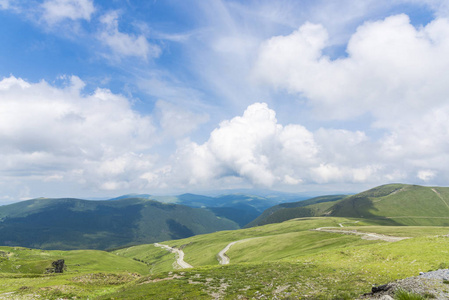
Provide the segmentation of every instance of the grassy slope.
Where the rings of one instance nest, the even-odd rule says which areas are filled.
[[[1,251],[15,253],[9,267],[0,271],[0,293],[15,291],[17,295],[38,294],[50,299],[75,296],[105,299],[129,299],[157,297],[161,299],[177,298],[194,299],[210,299],[214,296],[221,295],[228,299],[259,297],[263,294],[273,297],[300,297],[314,299],[351,298],[370,289],[373,283],[381,284],[399,278],[415,275],[419,272],[449,265],[447,254],[448,238],[441,234],[448,234],[449,228],[441,227],[376,226],[372,220],[359,220],[343,218],[306,218],[240,230],[220,232],[165,243],[171,245],[182,246],[186,254],[185,260],[197,268],[176,271],[172,269],[173,255],[152,245],[142,245],[118,250],[113,253],[98,251],[47,251],[18,248],[2,248]],[[339,223],[345,225],[344,229],[416,237],[393,243],[363,240],[356,236],[314,231],[308,229],[329,226],[340,228]],[[65,258],[69,266],[68,271],[62,275],[39,275],[43,268],[57,258]],[[219,266],[215,255],[230,242],[256,236],[256,238],[235,245],[227,252],[231,259],[231,265]],[[143,260],[145,264],[135,260]]]
[[[156,247],[152,244],[146,244],[125,248],[111,252],[117,255],[133,259],[146,263],[150,268],[150,273],[157,273],[165,271],[173,270],[173,263],[175,260],[175,254],[169,252],[162,248]]]
[[[331,216],[366,218],[379,218],[391,221],[392,224],[403,225],[447,226],[449,226],[449,188],[440,187],[436,188],[429,187],[395,184],[378,187],[356,195],[351,196],[341,201],[328,210]],[[437,192],[433,191],[434,188]]]
[[[449,226],[449,188],[441,187],[426,187],[413,185],[395,184],[391,184],[374,188],[370,190],[354,195],[345,197],[340,195],[320,197],[294,203],[289,203],[278,205],[268,209],[260,216],[245,227],[259,226],[272,223],[276,223],[295,218],[328,215],[340,217],[365,218],[376,219],[383,222],[384,225],[438,226]]]
[[[217,233],[185,239],[186,261],[203,267],[188,270],[176,271],[177,278],[173,279],[173,274],[162,273],[140,280],[148,283],[140,285],[132,285],[124,292],[115,293],[104,298],[125,299],[132,293],[136,295],[160,295],[161,299],[167,299],[171,296],[203,299],[210,299],[212,295],[222,294],[227,299],[235,299],[239,297],[259,297],[263,294],[273,297],[300,297],[310,299],[352,299],[361,293],[368,292],[373,284],[381,284],[397,279],[416,275],[420,272],[449,266],[449,258],[447,254],[448,237],[441,235],[449,232],[448,227],[412,227],[376,226],[370,225],[370,221],[360,222],[355,226],[346,227],[355,220],[310,218],[305,220],[296,220],[236,231],[233,236],[228,232]],[[335,226],[346,221],[344,229],[379,233],[402,236],[406,235],[414,238],[392,243],[380,241],[367,241],[354,236],[312,231],[307,230],[319,226]],[[236,244],[228,251],[232,264],[225,266],[218,266],[213,254],[229,241],[245,238],[257,235],[261,237]],[[158,277],[172,280],[157,281]],[[220,247],[214,247],[217,242]]]
[[[166,273],[139,280],[147,284],[130,286],[127,290],[109,295],[104,299],[127,299],[131,293],[138,295],[160,295],[160,299],[166,299],[174,295],[187,298],[194,299],[201,295],[206,299],[211,299],[214,293],[220,293],[220,288],[225,299],[252,298],[258,298],[265,294],[269,298],[276,296],[281,299],[289,297],[295,299],[353,299],[362,293],[370,291],[372,284],[381,284],[401,278],[417,275],[419,271],[425,271],[449,266],[447,258],[441,255],[446,252],[447,238],[439,237],[421,237],[394,243],[382,242],[350,247],[343,247],[293,259],[260,263],[251,263],[235,264],[219,267],[205,267],[174,272],[179,278],[171,280],[149,282],[157,278],[174,278]]]
[[[109,293],[114,291],[120,286],[150,272],[146,264],[110,253],[96,250],[50,251],[32,249],[17,247],[0,247],[0,299],[2,299],[1,294],[17,290],[21,298],[29,294],[38,294],[45,298],[56,299],[62,296],[76,296],[86,298],[91,295]],[[44,274],[46,269],[51,267],[52,260],[64,259],[68,269],[62,274]],[[10,300],[11,295],[5,297]]]

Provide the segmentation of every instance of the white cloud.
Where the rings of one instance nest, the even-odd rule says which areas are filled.
[[[148,152],[152,145],[155,130],[151,119],[133,111],[127,99],[104,89],[98,89],[91,94],[85,95],[81,93],[84,84],[78,77],[72,76],[65,87],[54,87],[43,81],[39,83],[30,83],[12,76],[0,81],[0,167],[3,182],[20,178],[25,181],[31,179],[47,182],[56,180],[64,182],[78,182],[88,186],[92,189],[120,187],[140,188],[144,182],[137,178],[152,168],[155,159]]]
[[[315,134],[298,124],[291,124],[284,126],[278,123],[274,112],[264,103],[256,103],[249,106],[243,115],[221,123],[219,127],[212,132],[208,141],[201,145],[192,142],[187,144],[178,151],[178,161],[187,162],[186,178],[190,184],[205,184],[228,177],[240,178],[257,186],[270,187],[284,185],[295,185],[307,183],[346,182],[366,182],[382,168],[362,160],[352,161],[347,158],[343,159],[339,156],[349,156],[358,149],[365,149],[366,136],[361,132],[355,132],[321,129]]]
[[[43,18],[50,24],[56,23],[65,19],[69,19],[74,20],[82,19],[90,21],[91,17],[95,10],[92,0],[46,0],[42,5],[44,12]]]
[[[449,115],[448,95],[449,87],[446,83],[449,76],[449,58],[446,54],[449,50],[449,19],[438,18],[423,27],[413,28],[407,15],[398,15],[374,22],[365,22],[351,37],[347,46],[348,57],[332,60],[321,53],[328,44],[328,36],[324,26],[307,23],[289,35],[270,38],[261,45],[257,62],[253,71],[262,84],[270,84],[273,89],[284,90],[302,97],[312,108],[316,117],[328,120],[352,121],[363,116],[372,117],[371,128],[381,129],[383,133],[374,140],[361,131],[353,132],[329,129],[321,129],[314,133],[314,139],[319,146],[321,163],[312,170],[316,182],[327,182],[333,178],[340,181],[389,180],[401,180],[413,182],[418,178],[422,180],[442,184],[449,175],[443,168],[449,161],[449,129],[447,122]],[[429,168],[440,176],[429,176]]]
[[[368,112],[380,120],[396,119],[392,115],[395,111],[407,109],[421,114],[423,109],[445,102],[448,87],[444,80],[448,73],[449,59],[445,54],[449,49],[448,39],[449,23],[446,19],[437,19],[425,27],[417,29],[410,24],[407,15],[397,15],[381,21],[364,23],[351,38],[347,47],[348,57],[332,61],[321,53],[327,44],[328,38],[324,26],[307,23],[288,36],[279,36],[269,39],[261,46],[258,60],[253,73],[263,82],[268,83],[277,88],[286,89],[291,92],[303,94],[313,106],[317,115],[329,119],[343,119],[354,118]],[[377,126],[383,126],[383,122],[378,121]]]
[[[423,181],[427,182],[428,181],[432,180],[436,175],[434,171],[430,170],[421,170],[417,173],[417,177]]]
[[[275,188],[316,184],[330,185],[335,184],[368,184],[375,185],[393,181],[416,182],[416,178],[428,182],[438,179],[440,183],[447,179],[449,175],[444,169],[449,161],[449,128],[442,125],[434,115],[431,119],[439,124],[433,128],[428,126],[433,123],[422,120],[427,125],[422,129],[428,133],[411,133],[418,128],[411,127],[407,133],[398,130],[396,136],[391,132],[387,134],[387,139],[371,140],[364,132],[339,129],[329,129],[321,128],[313,132],[298,124],[280,125],[274,112],[265,103],[255,103],[247,108],[243,115],[221,122],[219,127],[212,131],[208,140],[202,144],[187,142],[179,148],[171,172],[173,183],[189,185],[191,187],[219,186],[224,180],[232,180],[236,183]],[[441,112],[442,116],[449,116]]]
[[[104,27],[103,31],[100,32],[98,37],[100,41],[112,49],[114,53],[120,57],[132,56],[139,57],[146,60],[149,57],[158,57],[162,51],[158,46],[150,44],[144,35],[136,35],[124,33],[119,31],[118,16],[117,12],[112,12],[102,16],[100,20]]]

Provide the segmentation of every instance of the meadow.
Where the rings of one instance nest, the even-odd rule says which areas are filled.
[[[353,299],[369,291],[373,284],[382,284],[405,277],[416,276],[419,272],[449,267],[448,233],[449,228],[428,226],[379,226],[372,220],[327,217],[323,218],[301,218],[279,223],[239,230],[218,232],[165,242],[167,245],[179,247],[184,251],[186,261],[195,267],[190,269],[176,269],[174,254],[150,244],[135,246],[108,252],[94,250],[52,251],[13,247],[1,247],[0,283],[0,299],[33,299],[39,296],[44,299],[243,299]],[[320,227],[331,227],[342,230],[376,233],[393,236],[411,237],[397,242],[387,242],[379,240],[366,240],[356,235],[315,231],[311,230]],[[62,274],[45,274],[45,270],[54,260],[63,258],[67,263],[67,271]],[[227,254],[230,258],[230,265],[219,265],[217,255],[229,242],[248,239],[231,247]]]

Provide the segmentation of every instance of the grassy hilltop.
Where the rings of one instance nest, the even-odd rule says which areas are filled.
[[[259,217],[245,227],[248,227],[280,222],[301,217],[329,216],[342,217],[361,218],[370,219],[386,225],[444,226],[449,226],[449,188],[445,187],[428,187],[412,185],[398,184],[390,184],[377,187],[358,194],[349,196],[337,195],[318,197],[303,201],[281,204],[268,209],[262,213]]]
[[[237,230],[223,231],[176,240],[170,240],[162,243],[182,250],[185,254],[184,260],[195,268],[178,269],[174,254],[150,244],[144,244],[116,250],[110,253],[90,250],[64,251],[51,251],[28,249],[16,247],[4,247],[0,249],[0,299],[34,299],[39,296],[45,299],[76,298],[87,299],[287,299],[354,299],[363,293],[369,292],[373,284],[382,284],[405,277],[416,276],[419,272],[449,267],[449,258],[447,251],[449,228],[442,223],[449,215],[430,206],[444,208],[446,188],[432,188],[402,185],[389,185],[376,188],[357,195],[321,202],[311,201],[310,205],[332,204],[324,210],[328,216],[299,218],[277,223]],[[63,258],[68,265],[66,273],[56,275],[42,273],[52,261]],[[216,255],[231,242],[237,242],[225,253],[230,259],[229,265],[220,265]],[[421,223],[417,226],[408,226],[400,221],[410,222],[440,220],[431,226]],[[405,203],[410,204],[411,209],[393,207]],[[334,214],[354,214],[347,217],[329,216]]]

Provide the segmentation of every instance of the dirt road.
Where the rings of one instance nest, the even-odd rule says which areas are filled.
[[[406,239],[409,239],[409,237],[399,237],[383,235],[384,234],[371,233],[359,232],[355,230],[343,230],[333,227],[323,227],[314,229],[311,230],[325,232],[336,233],[361,236],[362,239],[371,240],[381,240],[389,242],[394,242]]]
[[[154,246],[158,247],[163,248],[172,253],[175,253],[176,258],[176,262],[173,264],[176,264],[181,269],[189,268],[193,268],[193,266],[184,261],[184,252],[181,250],[170,246],[157,243],[154,243]]]
[[[230,248],[232,246],[237,243],[239,243],[254,239],[256,238],[246,238],[248,239],[244,239],[236,241],[230,243],[223,249],[218,253],[217,258],[219,262],[221,265],[225,265],[230,263],[230,259],[226,254],[226,253]]]

